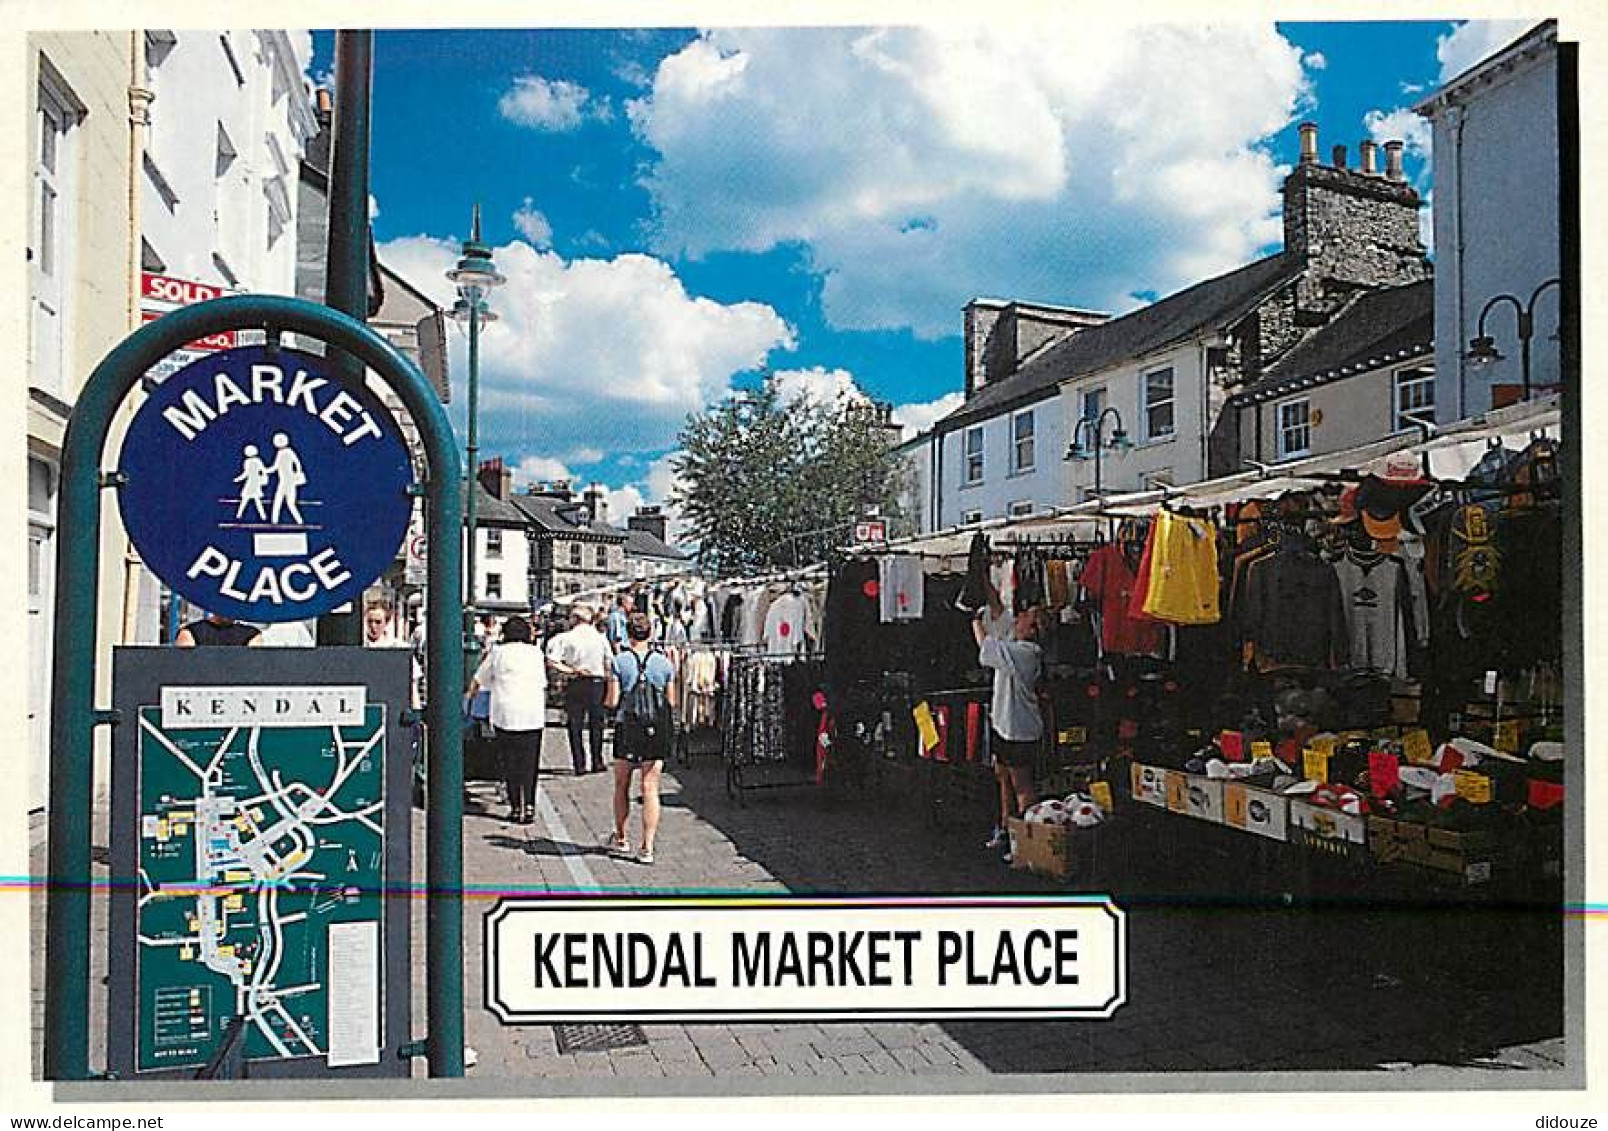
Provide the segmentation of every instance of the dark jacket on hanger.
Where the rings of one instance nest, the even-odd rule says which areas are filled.
[[[1350,656],[1350,640],[1340,583],[1334,567],[1317,556],[1309,546],[1288,547],[1250,566],[1240,607],[1243,635],[1255,645],[1257,662],[1264,668],[1288,666],[1318,668],[1346,666]]]

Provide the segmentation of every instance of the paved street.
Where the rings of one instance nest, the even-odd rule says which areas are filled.
[[[1486,1083],[1497,1071],[1553,1071],[1564,1062],[1556,919],[1509,910],[1331,903],[1299,910],[1242,899],[1246,892],[1273,891],[1279,879],[1222,853],[1243,841],[1177,840],[1187,821],[1133,811],[1100,866],[1129,914],[1129,1001],[1110,1022],[645,1025],[645,1043],[610,1051],[562,1052],[551,1026],[504,1027],[482,1006],[481,921],[498,891],[601,889],[625,893],[722,889],[761,892],[984,893],[1064,891],[1049,880],[1014,872],[981,850],[962,803],[937,823],[920,780],[891,774],[870,795],[831,799],[813,787],[753,791],[742,805],[728,798],[718,757],[667,769],[658,861],[650,867],[608,856],[601,843],[610,823],[608,776],[571,777],[562,733],[548,732],[537,823],[527,827],[509,824],[495,784],[472,782],[465,826],[467,1041],[480,1055],[472,1077],[490,1080],[608,1077],[633,1080],[774,1077],[870,1077],[886,1081],[947,1077],[963,1082],[994,1074],[1241,1070],[1278,1071],[1462,1068]],[[423,1032],[424,906],[414,900],[415,1033]],[[35,894],[35,1030],[40,1022],[39,963],[43,900]],[[103,994],[96,993],[93,1059],[102,1058]],[[415,811],[415,875],[423,877],[422,814]],[[43,826],[34,822],[35,871],[43,871]],[[105,949],[94,947],[95,978],[105,974]],[[104,853],[97,851],[97,878],[105,877]],[[102,812],[95,843],[106,843]]]

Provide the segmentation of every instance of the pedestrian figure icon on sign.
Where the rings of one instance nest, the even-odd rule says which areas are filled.
[[[278,476],[272,508],[272,522],[280,524],[282,508],[288,508],[297,525],[305,523],[297,504],[298,489],[307,482],[299,456],[289,444],[289,438],[282,432],[274,434],[273,441],[276,453],[271,471]]]
[[[234,482],[243,484],[235,518],[242,518],[248,504],[253,505],[260,520],[267,521],[263,492],[271,473],[260,457],[256,445],[248,443],[243,450],[244,458],[240,475],[236,476]]]

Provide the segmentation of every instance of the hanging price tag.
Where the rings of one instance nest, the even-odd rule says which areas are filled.
[[[1330,734],[1313,736],[1308,745],[1311,750],[1319,751],[1327,757],[1332,754],[1336,747],[1338,741],[1337,736]]]
[[[1471,771],[1457,770],[1454,775],[1454,783],[1457,795],[1465,800],[1475,804],[1489,804],[1492,799],[1491,778]]]
[[[1427,764],[1433,757],[1433,750],[1427,731],[1420,729],[1416,729],[1406,733],[1402,740],[1404,753],[1408,761],[1415,764]]]
[[[1251,748],[1251,756],[1253,761],[1261,759],[1273,758],[1273,748],[1271,742],[1259,740],[1252,743]]]
[[[1060,744],[1065,745],[1084,745],[1087,741],[1087,730],[1083,727],[1071,727],[1059,731],[1057,736]]]
[[[1326,783],[1328,779],[1328,773],[1329,751],[1308,747],[1303,754],[1303,776],[1308,779]]]
[[[1090,795],[1097,804],[1108,813],[1114,809],[1112,792],[1109,783],[1102,781],[1095,781],[1090,788]]]
[[[1520,745],[1520,725],[1519,720],[1513,719],[1497,723],[1494,734],[1493,745],[1497,750],[1506,753],[1517,753]]]

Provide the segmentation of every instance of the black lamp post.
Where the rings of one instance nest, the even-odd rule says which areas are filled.
[[[1093,457],[1095,472],[1095,494],[1097,498],[1103,496],[1102,472],[1102,451],[1107,448],[1125,450],[1130,444],[1120,412],[1114,406],[1105,408],[1097,417],[1082,417],[1076,424],[1072,441],[1068,448],[1065,459],[1083,460]],[[1114,421],[1114,428],[1108,441],[1104,436],[1104,427],[1108,418]],[[1089,441],[1086,447],[1079,439],[1086,436]]]
[[[1498,294],[1487,301],[1479,314],[1476,335],[1470,342],[1466,358],[1474,366],[1485,366],[1504,359],[1504,355],[1497,350],[1493,338],[1486,333],[1486,317],[1500,303],[1510,303],[1515,310],[1520,354],[1523,399],[1527,401],[1531,394],[1531,344],[1534,334],[1534,314],[1537,301],[1544,291],[1552,287],[1561,287],[1561,278],[1554,277],[1539,284],[1532,293],[1527,305],[1514,295],[1506,293]]]

